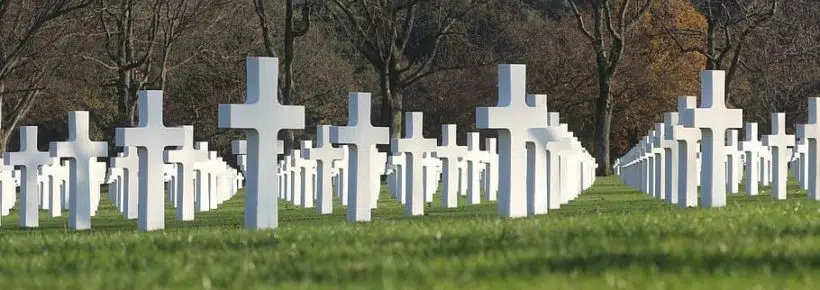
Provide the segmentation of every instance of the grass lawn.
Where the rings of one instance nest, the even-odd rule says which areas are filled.
[[[807,201],[805,193],[790,185],[789,200],[773,202],[768,194],[752,197],[731,194],[727,207],[719,209],[678,209],[620,185],[616,178],[604,178],[570,204],[545,216],[512,220],[498,218],[493,204],[444,209],[437,203],[427,208],[428,216],[407,218],[397,203],[384,197],[374,215],[372,224],[347,224],[341,206],[333,216],[318,216],[313,209],[300,209],[281,204],[280,228],[274,231],[247,231],[242,228],[242,196],[237,196],[212,212],[198,213],[196,222],[175,222],[172,210],[167,211],[167,230],[143,234],[136,231],[136,222],[123,220],[107,200],[103,200],[90,232],[74,232],[66,230],[66,218],[48,219],[43,211],[40,229],[19,230],[17,216],[3,217],[0,229],[0,289],[381,289],[820,289],[820,203]]]

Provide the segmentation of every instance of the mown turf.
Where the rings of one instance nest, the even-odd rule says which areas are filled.
[[[242,196],[238,196],[212,212],[198,214],[195,222],[176,222],[169,208],[165,232],[137,233],[136,222],[123,220],[105,200],[93,222],[94,231],[68,232],[65,218],[49,219],[43,213],[39,230],[18,229],[16,216],[3,217],[0,229],[0,289],[446,289],[818,289],[820,258],[820,203],[807,201],[805,193],[791,185],[789,200],[773,202],[768,194],[752,197],[732,194],[727,207],[719,209],[681,209],[666,205],[621,185],[615,178],[604,178],[576,201],[543,217],[510,220],[497,217],[494,204],[444,209],[437,203],[427,208],[427,216],[407,218],[397,203],[384,197],[369,224],[349,224],[344,221],[344,209],[337,207],[333,216],[317,216],[312,209],[299,209],[282,204],[279,229],[275,231],[247,231],[242,228]]]

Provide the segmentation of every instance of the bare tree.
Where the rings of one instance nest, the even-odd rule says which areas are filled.
[[[284,45],[283,54],[283,58],[281,64],[282,68],[279,83],[279,94],[280,100],[283,104],[290,105],[297,103],[297,95],[293,67],[295,59],[295,51],[296,39],[305,35],[309,30],[311,22],[311,15],[313,4],[303,0],[299,1],[295,0],[285,0],[285,7]],[[254,0],[254,6],[262,33],[264,46],[267,56],[272,57],[277,57],[274,27],[271,26],[268,12],[266,7],[265,0]],[[293,130],[285,130],[284,144],[285,148],[285,152],[290,152],[293,147],[295,137]],[[301,18],[300,23],[296,22],[297,9]]]
[[[779,6],[769,25],[762,26],[752,33],[747,42],[756,44],[747,47],[743,53],[743,58],[739,63],[738,83],[748,84],[743,86],[737,85],[734,94],[743,93],[751,97],[743,100],[744,119],[760,122],[762,127],[770,121],[770,112],[786,112],[788,121],[804,122],[807,118],[807,97],[820,97],[820,8],[815,1],[807,0],[780,0]]]
[[[741,63],[741,58],[753,32],[772,19],[781,0],[692,0],[693,4],[705,17],[707,24],[706,32],[672,27],[667,28],[668,32],[682,51],[689,53],[698,53],[706,57],[706,70],[727,70],[726,81],[727,103],[739,107],[739,101],[734,95],[730,93],[731,87]],[[689,46],[685,44],[687,38],[701,39],[702,46]]]
[[[136,124],[135,118],[136,106],[136,93],[150,81],[157,78],[151,75],[156,73],[152,65],[154,60],[154,50],[158,44],[157,37],[160,26],[162,7],[165,0],[153,0],[146,2],[135,0],[98,0],[96,8],[104,40],[106,61],[86,54],[84,58],[95,62],[116,74],[118,122],[120,126],[132,126]],[[146,22],[145,14],[149,15]]]
[[[630,0],[599,0],[585,1],[590,8],[593,25],[591,32],[587,25],[589,16],[582,12],[574,0],[567,0],[578,23],[578,28],[589,41],[595,53],[599,92],[596,100],[595,119],[595,146],[596,160],[598,164],[597,175],[611,175],[610,156],[610,143],[611,125],[614,106],[612,91],[612,80],[616,73],[631,30],[641,17],[645,15],[651,6],[652,0],[645,0],[635,4]]]
[[[44,88],[49,74],[53,69],[48,51],[53,49],[61,40],[71,36],[58,22],[67,14],[86,7],[90,4],[92,0],[48,0],[38,1],[34,6],[30,1],[24,0],[15,1],[9,0],[0,0],[0,106],[5,105],[0,124],[0,152],[5,152],[8,139],[13,130],[26,116],[34,106],[39,95]]]
[[[457,24],[485,3],[471,3],[460,1],[427,1],[419,0],[397,1],[339,0],[332,0],[331,14],[347,38],[370,64],[379,76],[378,83],[382,100],[381,116],[384,123],[390,126],[391,138],[399,138],[402,126],[403,92],[407,87],[424,78],[441,71],[466,67],[443,64],[440,57],[448,40],[461,35],[457,30]]]
[[[204,34],[225,16],[221,13],[214,13],[216,9],[221,9],[229,1],[219,0],[169,0],[161,3],[161,19],[159,23],[159,32],[162,36],[161,49],[160,73],[156,82],[159,89],[166,89],[167,79],[168,74],[179,67],[192,61],[205,49],[206,41],[199,41],[197,46],[192,50],[186,51],[185,56],[175,61],[171,60],[172,51],[178,41],[187,36]]]
[[[208,13],[222,6],[224,1],[214,0],[210,1],[192,0],[153,0],[149,2],[136,0],[99,0],[97,11],[104,41],[106,61],[90,55],[84,57],[116,73],[118,116],[120,125],[131,126],[135,125],[136,101],[136,91],[149,87],[165,89],[167,85],[167,77],[170,72],[194,59],[202,50],[202,44],[176,61],[172,60],[173,49],[179,40],[187,35],[194,34],[195,30],[206,30],[222,18],[220,14],[212,15]]]

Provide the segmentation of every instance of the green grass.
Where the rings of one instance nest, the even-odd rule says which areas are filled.
[[[820,274],[820,203],[807,201],[805,193],[790,185],[789,200],[773,202],[768,194],[755,197],[731,195],[727,207],[718,209],[684,209],[668,206],[621,185],[615,178],[603,178],[571,204],[546,216],[511,220],[497,217],[494,205],[465,206],[454,209],[442,209],[438,202],[427,208],[427,216],[406,218],[396,202],[383,198],[371,224],[347,224],[341,207],[332,216],[318,216],[313,210],[281,205],[280,228],[274,231],[247,231],[242,228],[242,196],[238,196],[212,212],[198,214],[196,222],[176,222],[169,208],[166,231],[137,233],[136,222],[123,220],[105,199],[93,223],[93,231],[68,232],[65,218],[48,219],[43,213],[39,230],[18,229],[16,215],[4,217],[0,229],[0,289],[361,289],[814,289]]]

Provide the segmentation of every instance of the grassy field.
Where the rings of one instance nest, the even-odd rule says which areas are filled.
[[[772,202],[769,194],[753,197],[732,194],[727,207],[719,209],[681,209],[665,205],[620,184],[615,178],[604,178],[576,201],[545,216],[512,220],[497,217],[494,205],[465,206],[448,211],[437,204],[427,208],[428,216],[407,218],[397,203],[384,197],[370,224],[346,224],[342,207],[333,216],[318,216],[313,210],[281,205],[280,228],[275,231],[247,231],[242,228],[242,196],[238,196],[212,212],[198,214],[196,222],[176,222],[169,208],[165,232],[137,233],[136,222],[123,220],[105,200],[94,220],[92,232],[68,232],[65,218],[49,219],[43,213],[39,230],[17,229],[17,216],[3,217],[0,229],[0,289],[452,289],[820,289],[820,277],[820,203],[807,201],[805,193],[790,186],[789,201]]]

